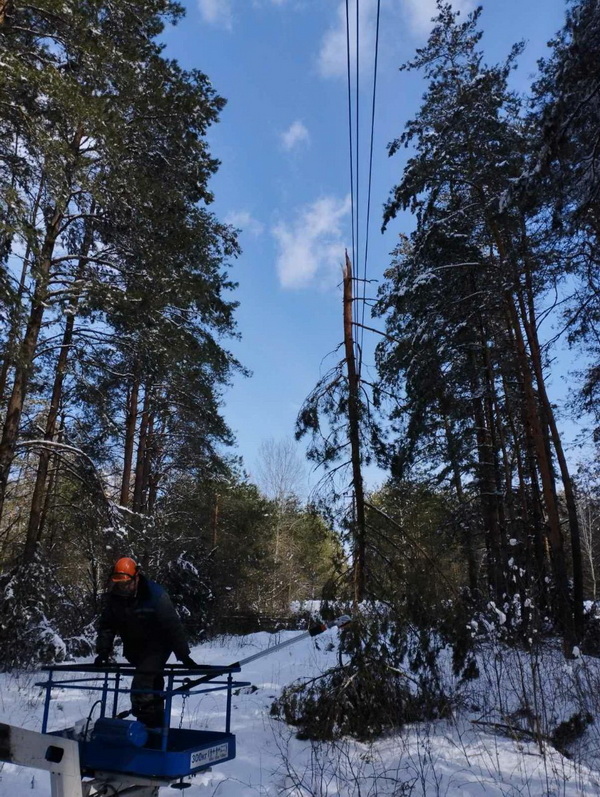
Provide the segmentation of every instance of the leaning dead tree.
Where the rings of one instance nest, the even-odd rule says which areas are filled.
[[[354,596],[356,601],[363,600],[365,589],[365,568],[366,532],[364,489],[361,465],[360,414],[361,410],[360,395],[360,376],[357,371],[355,359],[355,348],[353,336],[353,317],[352,264],[346,251],[343,284],[344,349],[348,388],[348,434],[351,450],[352,482],[355,510],[353,521],[354,553]]]
[[[304,402],[296,422],[296,439],[310,433],[312,439],[307,452],[308,458],[324,469],[330,495],[335,501],[352,493],[352,511],[345,513],[344,524],[349,528],[352,548],[352,575],[354,600],[360,602],[366,595],[366,552],[367,544],[364,489],[362,465],[370,456],[363,442],[372,436],[372,421],[363,398],[360,374],[356,366],[353,315],[352,264],[346,252],[343,279],[344,358],[322,377]],[[345,481],[341,492],[334,482],[341,473],[347,473],[349,468],[351,474],[350,481]]]

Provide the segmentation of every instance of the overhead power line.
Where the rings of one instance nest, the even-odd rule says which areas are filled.
[[[373,164],[374,136],[381,8],[381,0],[377,0],[375,41],[374,46],[373,71],[369,150],[369,159],[366,213],[364,232],[365,241],[363,261],[360,244],[361,238],[360,175],[360,85],[359,81],[360,65],[360,27],[359,4],[360,0],[356,0],[355,31],[356,61],[354,93],[355,97],[353,115],[352,98],[353,91],[352,80],[351,59],[350,2],[346,0],[347,91],[348,95],[348,121],[349,135],[352,245],[352,261],[356,284],[353,318],[356,325],[362,327],[357,345],[358,374],[360,375],[362,367],[367,276],[368,270],[370,214],[371,204]],[[360,285],[361,259],[362,261],[362,291]]]
[[[358,371],[360,376],[362,365],[362,358],[366,301],[366,296],[369,234],[373,161],[374,136],[375,118],[378,63],[379,35],[380,25],[380,12],[381,0],[377,1],[376,29],[374,55],[373,82],[372,98],[371,119],[368,186],[365,238],[365,246],[363,280],[362,305],[359,362]]]
[[[355,18],[356,32],[355,43],[356,49],[356,64],[355,79],[356,101],[355,105],[356,121],[356,157],[355,161],[356,167],[356,256],[357,260],[353,264],[353,271],[354,275],[358,275],[358,260],[360,257],[360,221],[359,212],[360,208],[359,193],[360,161],[359,163],[360,148],[359,144],[360,128],[359,120],[360,120],[359,108],[360,92],[359,70],[360,54],[360,35],[359,0],[356,0],[356,13]],[[353,302],[353,318],[355,325],[358,320],[359,314],[358,302]],[[358,297],[358,285],[356,282],[354,294]]]
[[[352,260],[354,265],[356,256],[355,237],[355,217],[354,194],[353,155],[353,143],[352,128],[353,124],[352,113],[352,92],[351,69],[350,38],[350,21],[349,0],[346,0],[346,34],[347,56],[347,77],[348,99],[348,114],[350,169],[351,220],[352,236]]]

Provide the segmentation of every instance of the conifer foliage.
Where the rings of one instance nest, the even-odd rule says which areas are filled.
[[[585,347],[591,363],[575,396],[577,407],[593,414],[598,442],[598,351],[598,172],[600,7],[597,0],[570,2],[565,27],[557,36],[528,99],[509,88],[524,44],[516,43],[502,64],[486,64],[481,47],[481,7],[463,18],[449,3],[439,0],[428,42],[400,69],[419,72],[427,80],[422,105],[389,148],[390,157],[406,149],[408,157],[384,208],[383,229],[392,229],[400,212],[411,212],[415,230],[400,236],[373,311],[386,325],[376,352],[378,378],[369,384],[378,421],[361,429],[363,442],[372,444],[361,465],[372,455],[389,470],[389,481],[367,499],[363,602],[354,601],[355,626],[344,632],[344,658],[321,679],[297,683],[286,690],[273,709],[311,738],[330,739],[349,734],[364,739],[415,718],[441,716],[452,706],[439,687],[440,650],[452,651],[454,674],[463,679],[478,677],[472,647],[487,636],[532,649],[547,634],[562,636],[565,656],[598,651],[597,629],[584,620],[584,598],[596,596],[597,555],[595,551],[597,473],[594,465],[580,473],[580,490],[572,474],[548,386],[554,339],[545,340],[550,318],[573,345]],[[350,392],[341,366],[318,383],[298,416],[298,434],[312,433],[311,457],[334,470],[346,453]]]
[[[540,75],[534,87],[533,100],[534,144],[536,155],[529,170],[519,182],[517,188],[530,198],[543,191],[546,196],[555,230],[568,250],[575,289],[570,298],[566,319],[570,342],[586,351],[589,365],[585,372],[579,408],[592,414],[595,422],[595,438],[600,440],[600,347],[598,333],[600,318],[600,264],[599,255],[600,233],[600,135],[598,121],[600,114],[600,82],[597,65],[600,54],[600,10],[595,0],[582,0],[569,6],[565,25],[553,41],[552,55],[541,63]]]
[[[93,588],[86,592],[92,612],[106,562],[120,545],[134,549],[142,529],[153,527],[155,510],[168,485],[184,476],[226,473],[223,451],[233,440],[220,412],[220,393],[239,366],[222,342],[236,332],[228,266],[239,250],[234,232],[211,214],[209,180],[218,167],[204,140],[207,128],[217,120],[224,103],[202,71],[186,71],[164,56],[158,39],[166,24],[179,21],[183,8],[170,0],[59,3],[47,0],[33,6],[11,1],[0,5],[0,298],[8,308],[2,328],[0,475],[1,561],[10,575],[6,586],[17,601],[14,580],[46,558],[67,578],[91,569]]]
[[[448,4],[442,4],[428,43],[403,69],[421,69],[429,82],[422,107],[400,138],[389,145],[392,156],[401,146],[411,145],[414,151],[385,208],[386,225],[401,209],[411,208],[417,219],[416,230],[398,248],[377,308],[386,319],[388,336],[378,349],[379,367],[385,385],[405,387],[406,403],[395,415],[407,431],[395,458],[401,466],[425,458],[452,487],[460,504],[470,501],[477,490],[485,542],[485,576],[477,576],[478,547],[471,528],[465,541],[470,563],[470,588],[490,590],[493,600],[509,604],[513,595],[545,612],[548,606],[564,637],[572,642],[582,636],[582,579],[579,529],[573,487],[546,382],[546,358],[538,335],[544,298],[550,288],[559,290],[566,271],[565,255],[547,223],[547,210],[541,195],[527,204],[509,196],[512,184],[530,167],[532,138],[519,97],[507,88],[509,76],[522,46],[516,45],[503,65],[486,66],[480,48],[479,9],[462,22]],[[568,536],[565,540],[559,492],[563,494],[568,518]],[[569,542],[574,586],[570,590],[567,548]],[[547,543],[552,553],[548,561],[544,552]],[[551,575],[551,595],[545,588]]]

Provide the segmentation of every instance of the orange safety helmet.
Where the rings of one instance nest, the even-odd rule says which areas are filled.
[[[134,560],[128,557],[121,557],[115,564],[111,576],[111,580],[114,582],[119,582],[133,580],[136,576],[138,572],[138,567]]]

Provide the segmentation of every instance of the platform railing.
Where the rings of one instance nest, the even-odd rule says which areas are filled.
[[[45,689],[45,699],[41,733],[47,733],[52,695],[54,689],[68,689],[100,693],[100,718],[107,717],[107,708],[111,698],[110,717],[118,718],[119,696],[123,694],[153,694],[165,701],[162,728],[147,730],[161,735],[161,750],[167,750],[172,704],[174,695],[184,698],[191,696],[226,690],[226,733],[230,733],[231,721],[232,691],[234,687],[248,686],[250,682],[234,681],[233,674],[242,670],[238,664],[228,666],[218,665],[202,665],[192,668],[177,664],[166,664],[162,671],[151,670],[155,674],[162,674],[168,682],[164,690],[134,689],[122,683],[124,677],[132,677],[139,672],[135,666],[125,663],[117,663],[99,667],[87,664],[75,664],[53,665],[42,668],[48,675],[47,680],[35,684]],[[193,680],[198,680],[199,675],[204,682],[199,686],[186,689],[186,684]],[[84,678],[64,677],[72,674],[86,674]]]

